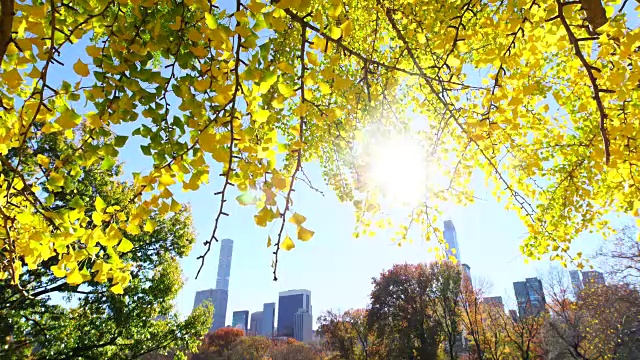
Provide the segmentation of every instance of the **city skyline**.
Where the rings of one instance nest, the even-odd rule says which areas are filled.
[[[275,333],[276,329],[278,329],[276,320],[280,321],[281,316],[279,310],[277,316],[275,308],[277,303],[263,303],[263,310],[252,312],[246,311],[248,324],[250,316],[252,326],[246,326],[245,331],[258,335],[268,336],[269,333],[275,336],[285,336],[296,337],[295,331],[294,327],[287,325],[286,335],[284,335],[284,330],[279,330]],[[232,245],[226,247],[221,243],[220,252],[220,260],[218,264],[218,276],[216,280],[216,285],[229,286],[230,276],[231,260],[230,251],[225,249],[232,249]],[[445,235],[445,239],[449,245],[447,249],[449,254],[455,257],[458,262],[462,260],[455,226],[452,220],[447,220],[443,223],[448,231]],[[527,301],[536,308],[544,307],[544,294],[542,290],[542,301],[534,294],[529,293],[532,290],[526,290],[529,291]],[[502,304],[503,309],[512,307],[502,301],[502,296],[487,296],[483,300],[489,302]],[[523,312],[521,304],[522,302],[519,298],[519,292],[516,288],[518,282],[513,282],[515,299],[515,306],[518,312]],[[286,290],[278,293],[278,306],[282,296],[294,295],[301,291],[306,292],[310,295],[310,290]],[[295,323],[298,312],[293,309],[290,309],[286,323]],[[461,269],[464,275],[470,276],[470,267],[465,263],[460,263]],[[305,306],[309,306],[308,311],[313,323],[314,321],[311,311],[310,299]],[[528,278],[523,283],[530,281],[538,278]],[[601,273],[594,271],[595,277]],[[236,309],[235,305],[231,304],[232,310]],[[421,262],[427,262],[429,259],[425,259]],[[571,277],[574,271],[569,271]],[[531,287],[531,284],[524,287]],[[232,323],[235,322],[232,316]],[[257,331],[254,325],[258,326]],[[267,305],[272,306],[267,309]],[[451,249],[457,249],[452,252]]]

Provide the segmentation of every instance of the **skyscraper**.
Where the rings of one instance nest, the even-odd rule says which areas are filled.
[[[541,281],[536,277],[532,278],[528,278],[524,281],[518,282],[514,282],[513,284],[517,302],[519,315],[520,317],[535,316],[546,310],[546,301]]]
[[[299,290],[292,290],[280,292],[279,296],[278,313],[278,327],[277,332],[278,336],[294,338],[294,326],[296,313],[301,309],[303,309],[311,315],[312,314],[310,300],[310,290],[301,289]]]
[[[583,285],[585,287],[587,287],[591,285],[605,285],[605,281],[603,273],[598,271],[592,270],[590,271],[582,271]]]
[[[228,293],[226,290],[214,289],[209,289],[207,290],[203,290],[196,292],[194,303],[194,309],[198,307],[206,301],[209,301],[214,307],[214,312],[212,324],[209,331],[214,331],[225,326],[226,310],[228,298]]]
[[[226,320],[226,313],[228,301],[228,296],[229,282],[233,245],[232,239],[222,239],[221,244],[217,275],[216,288],[197,292],[194,303],[194,309],[201,304],[204,300],[208,299],[214,304],[214,314],[212,326],[210,330],[214,331],[225,326]]]
[[[573,291],[575,297],[576,296],[577,297],[582,289],[583,288],[579,270],[570,270],[569,273]]]
[[[312,336],[312,324],[313,320],[312,316],[307,309],[301,308],[294,314],[294,338],[301,342],[306,342],[311,340]]]
[[[216,289],[229,290],[229,283],[231,264],[233,248],[233,240],[229,239],[223,239],[221,243],[216,285]]]
[[[263,305],[262,318],[262,323],[260,328],[258,334],[269,338],[273,337],[274,331],[275,319],[275,315],[276,303],[266,303]]]
[[[232,314],[232,327],[237,328],[239,328],[246,332],[248,331],[248,329],[249,311],[245,310],[241,311],[234,311]]]
[[[452,256],[456,259],[459,264],[460,262],[460,254],[456,231],[455,227],[451,219],[444,222],[444,230],[443,234],[445,242],[448,246],[446,250],[447,260]]]
[[[504,312],[504,307],[503,300],[501,296],[496,296],[492,297],[486,297],[482,298],[482,303],[486,306],[493,309],[493,308],[501,310]]]
[[[258,312],[253,312],[250,317],[250,331],[252,335],[260,335],[260,332],[262,328],[262,321],[263,315],[262,311],[256,311]]]

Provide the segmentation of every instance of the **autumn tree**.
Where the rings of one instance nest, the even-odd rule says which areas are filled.
[[[491,322],[499,324],[506,340],[507,346],[505,350],[506,358],[511,358],[525,360],[541,359],[542,347],[542,333],[545,320],[546,314],[542,313],[535,316],[512,316],[504,312],[493,311],[488,313]]]
[[[242,0],[221,4],[203,0],[0,1],[0,149],[3,171],[0,189],[1,253],[0,276],[17,284],[21,267],[45,267],[44,260],[54,257],[71,277],[78,265],[72,256],[87,243],[119,243],[124,235],[116,223],[143,228],[151,211],[179,212],[171,189],[196,190],[211,177],[219,178],[214,228],[201,257],[203,261],[218,236],[219,223],[228,215],[228,200],[238,194],[241,204],[256,206],[255,222],[261,226],[277,223],[272,241],[265,239],[274,254],[274,278],[281,249],[288,250],[314,236],[296,212],[292,198],[304,181],[303,170],[308,163],[319,159],[325,180],[342,201],[351,201],[356,208],[357,234],[367,234],[389,216],[379,205],[391,196],[366,171],[377,160],[364,150],[381,147],[371,131],[412,133],[426,159],[414,168],[430,167],[445,180],[417,187],[405,222],[397,224],[400,239],[407,238],[409,225],[422,228],[421,238],[443,240],[438,230],[442,202],[468,204],[475,198],[468,185],[472,173],[483,173],[496,198],[518,214],[529,232],[521,247],[525,257],[563,259],[576,256],[569,249],[570,241],[587,229],[608,233],[607,211],[638,212],[638,122],[637,30],[630,2],[545,0],[519,1],[287,0],[274,1]],[[56,207],[39,192],[45,185],[52,192],[73,190],[87,165],[99,162],[109,167],[130,138],[143,142],[139,152],[153,164],[135,176],[129,211],[95,212],[101,224],[70,206]],[[74,139],[72,147],[52,158],[39,157],[35,149],[43,137],[56,132]],[[129,267],[125,264],[90,273],[114,281],[115,290],[125,286]],[[20,155],[12,162],[4,158],[10,150]],[[33,172],[27,166],[37,160],[40,166]],[[397,177],[393,186],[403,186],[405,178]],[[106,252],[97,252],[96,259],[110,258]]]
[[[596,285],[587,287],[581,291],[580,300],[578,306],[579,311],[583,312],[585,317],[584,325],[581,329],[582,333],[585,338],[585,343],[592,358],[614,359],[621,358],[632,358],[640,352],[640,291],[626,284],[612,284],[610,285]]]
[[[575,359],[590,359],[593,355],[588,352],[589,344],[587,344],[587,338],[583,332],[588,321],[587,314],[581,310],[580,296],[576,299],[572,298],[573,289],[564,271],[557,268],[552,268],[543,280],[545,296],[547,301],[547,307],[550,312],[550,317],[545,324],[547,334],[543,335],[545,346],[549,352],[549,357],[561,359],[568,356]]]
[[[461,291],[461,287],[463,283],[462,274],[459,265],[449,261],[430,263],[431,268],[434,273],[434,283],[431,288],[433,293],[431,297],[433,303],[430,307],[441,324],[445,339],[445,350],[447,354],[447,358],[451,360],[457,359],[459,355],[459,349],[462,345],[462,329],[459,311]]]
[[[222,359],[226,357],[228,353],[245,334],[243,330],[241,329],[229,327],[224,327],[206,334],[199,349],[198,354],[195,355],[195,359]]]
[[[187,255],[195,241],[189,209],[185,208],[180,213],[164,214],[155,211],[148,213],[148,222],[154,225],[145,229],[123,228],[121,241],[114,243],[99,243],[88,241],[83,248],[67,256],[78,265],[68,269],[56,256],[46,256],[40,259],[40,266],[25,267],[13,275],[17,282],[0,282],[0,357],[4,359],[21,359],[27,357],[35,359],[78,358],[91,359],[126,359],[135,358],[151,352],[173,350],[178,352],[193,350],[210,324],[212,308],[203,308],[193,312],[186,320],[181,320],[174,308],[174,302],[183,283],[179,259]],[[62,187],[55,192],[42,183],[41,195],[53,210],[65,208],[71,209],[66,216],[79,217],[85,214],[94,222],[99,222],[101,214],[120,213],[127,214],[132,210],[127,201],[134,190],[131,184],[118,180],[121,165],[98,162],[78,169],[83,176],[75,179],[73,188]],[[53,159],[73,148],[72,141],[56,132],[42,137],[35,149],[36,155],[21,160],[25,169],[34,172],[51,165],[42,159]],[[135,265],[122,275],[124,279],[107,281],[106,273],[112,268],[125,263]],[[12,148],[1,160],[9,164],[18,163],[21,154]],[[41,257],[44,251],[52,255],[64,248],[32,248],[30,256]],[[0,176],[10,176],[5,166],[0,172]],[[106,258],[93,257],[99,253],[105,253]],[[63,299],[67,306],[60,305]]]
[[[268,354],[268,352],[272,345],[271,340],[261,336],[245,336],[240,338],[232,345],[230,350],[225,355],[225,360],[263,360]]]
[[[638,240],[637,227],[628,225],[620,229],[611,242],[604,244],[598,251],[594,257],[598,260],[608,272],[609,277],[616,281],[632,284],[640,289],[640,243]]]
[[[322,351],[318,348],[290,339],[287,341],[279,341],[274,343],[269,352],[269,358],[273,360],[322,360],[323,358]]]
[[[330,350],[338,353],[341,359],[348,360],[371,360],[384,358],[383,353],[383,346],[378,338],[376,338],[368,320],[368,310],[364,309],[352,309],[341,314],[330,311],[323,313],[318,319],[319,329],[324,337],[325,346]]]

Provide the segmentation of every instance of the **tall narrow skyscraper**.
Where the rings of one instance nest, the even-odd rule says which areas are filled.
[[[450,259],[450,257],[454,257],[460,264],[460,251],[458,243],[457,238],[456,230],[452,221],[453,220],[446,220],[444,223],[444,231],[443,235],[446,242],[448,246],[446,250],[447,259]]]
[[[231,264],[233,248],[233,240],[229,239],[223,239],[221,243],[216,285],[216,289],[229,290],[229,283]]]
[[[197,292],[194,303],[194,309],[204,301],[209,300],[214,305],[214,313],[212,325],[210,330],[214,331],[225,326],[226,320],[226,314],[228,302],[228,295],[230,272],[233,247],[233,241],[230,239],[223,239],[221,243],[216,284],[216,288]]]

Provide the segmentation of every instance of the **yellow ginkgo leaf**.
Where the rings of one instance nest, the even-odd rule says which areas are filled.
[[[79,75],[83,77],[85,77],[89,76],[90,72],[89,71],[88,65],[84,63],[79,59],[78,59],[76,63],[73,66],[74,71]]]
[[[16,89],[22,84],[23,80],[19,72],[15,67],[14,69],[7,71],[3,74],[2,73],[2,78],[7,85],[12,89]]]
[[[290,97],[294,95],[295,93],[293,89],[288,85],[287,84],[279,83],[278,85],[278,89],[282,95],[286,97]]]
[[[66,279],[67,283],[71,285],[78,285],[82,283],[83,281],[82,275],[80,273],[77,268],[71,272],[67,274]]]
[[[79,124],[81,119],[81,116],[77,114],[74,110],[70,109],[65,109],[61,114],[55,121],[55,123],[65,130],[73,128]]]
[[[290,222],[298,226],[299,226],[305,222],[306,221],[306,217],[296,212],[289,220],[289,222]]]
[[[50,163],[50,159],[45,156],[41,154],[38,154],[37,157],[37,161],[40,165],[44,167],[48,167]]]
[[[165,186],[169,186],[175,184],[175,180],[167,173],[164,173],[159,179],[159,183]]]
[[[170,211],[175,212],[181,211],[182,205],[174,199],[171,200]]]
[[[121,285],[121,284],[118,283],[110,288],[110,292],[111,291],[115,294],[123,294],[123,289]]]
[[[280,245],[280,248],[285,250],[288,251],[293,250],[291,249],[295,248],[295,245],[292,239],[287,235]]]
[[[149,233],[153,232],[156,226],[155,222],[149,219],[148,219],[144,227],[144,231]]]
[[[64,178],[60,175],[56,173],[51,173],[49,176],[48,183],[49,185],[56,186],[62,186],[64,183]]]
[[[98,196],[95,201],[95,208],[98,212],[102,212],[102,210],[106,208],[107,205],[106,204],[102,198]]]
[[[120,243],[117,248],[118,251],[124,253],[129,251],[133,248],[133,244],[126,238],[122,238],[121,242]]]
[[[353,24],[351,20],[348,20],[340,26],[341,32],[343,37],[346,37],[350,35],[348,34],[351,34],[353,30]]]
[[[303,227],[304,226],[299,226],[297,235],[299,240],[306,241],[310,240],[313,236],[314,235],[314,231],[312,231]]]
[[[270,236],[268,238],[267,246],[269,249],[272,245],[272,240]]]
[[[253,118],[257,123],[261,123],[266,121],[268,118],[270,114],[270,113],[268,110],[262,109],[253,113]]]
[[[282,175],[276,174],[275,173],[272,177],[271,182],[272,180],[273,186],[277,189],[282,190],[286,188],[286,182],[285,178]]]
[[[50,268],[55,276],[59,278],[65,277],[66,275],[66,271],[63,267],[56,265],[57,266],[53,266]]]

